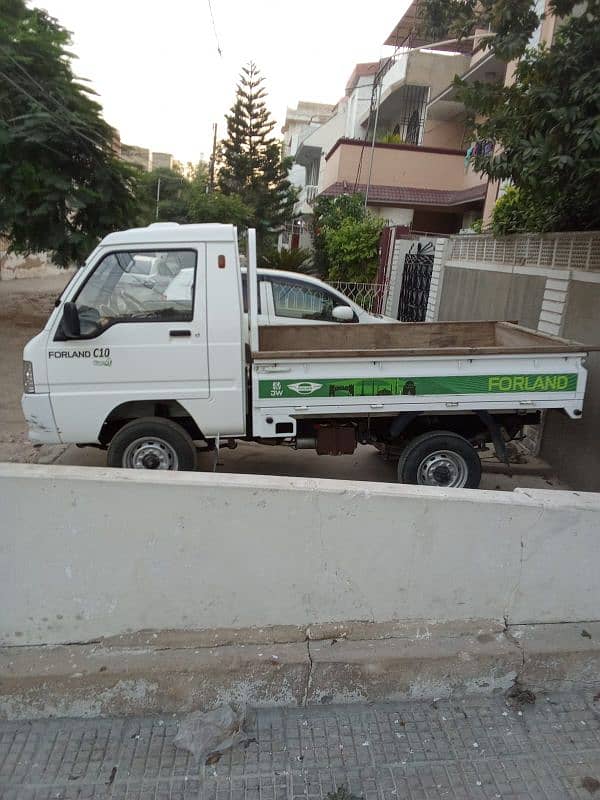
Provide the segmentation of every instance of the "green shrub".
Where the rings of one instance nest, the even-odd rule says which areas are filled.
[[[266,268],[293,271],[305,272],[310,268],[312,255],[310,251],[301,248],[292,250],[285,250],[278,251],[276,247],[263,252],[258,259],[258,266]]]
[[[398,133],[394,133],[389,131],[377,138],[380,143],[392,144],[396,144],[400,145],[405,143],[404,138]]]
[[[329,280],[365,283],[372,282],[376,277],[378,262],[378,248],[381,232],[384,225],[383,220],[367,213],[361,221],[346,217],[336,228],[326,228],[325,233],[325,248],[330,265],[328,275]]]

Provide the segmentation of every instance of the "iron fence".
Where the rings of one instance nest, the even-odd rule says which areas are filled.
[[[331,282],[330,285],[342,293],[370,313],[378,313],[383,306],[383,300],[387,288],[386,284],[380,283]]]

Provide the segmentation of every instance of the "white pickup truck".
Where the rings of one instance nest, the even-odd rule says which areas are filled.
[[[506,458],[505,443],[519,434],[525,424],[536,424],[542,409],[559,408],[575,419],[581,416],[586,380],[586,346],[534,332],[506,322],[477,322],[361,324],[328,324],[258,325],[259,300],[254,231],[248,232],[248,311],[245,315],[237,231],[232,225],[158,225],[111,234],[104,239],[64,291],[46,325],[25,347],[23,409],[33,442],[70,443],[107,448],[109,466],[145,469],[194,470],[198,448],[234,447],[238,439],[314,449],[320,454],[351,454],[359,443],[369,443],[399,455],[398,476],[401,482],[448,487],[478,487],[482,468],[477,450],[492,442],[499,457]],[[187,293],[149,292],[143,283],[130,280],[128,268],[137,256],[168,262],[170,271],[191,270],[193,281]]]

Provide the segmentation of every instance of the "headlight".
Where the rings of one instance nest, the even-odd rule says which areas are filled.
[[[32,362],[28,361],[23,361],[23,387],[25,393],[35,393],[35,386],[33,372],[33,367]]]

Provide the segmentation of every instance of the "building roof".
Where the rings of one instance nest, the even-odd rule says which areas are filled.
[[[346,92],[349,93],[356,85],[359,79],[362,77],[376,74],[380,65],[379,60],[374,62],[362,62],[356,64],[353,71],[350,76],[346,85]]]
[[[416,206],[439,207],[460,206],[472,203],[483,202],[486,195],[487,183],[461,190],[443,190],[401,186],[373,185],[369,186],[369,204],[377,205],[402,206]],[[360,184],[355,187],[346,182],[337,182],[327,187],[320,196],[332,197],[355,192],[366,193],[366,184]]]
[[[422,47],[432,44],[432,38],[422,38],[417,35],[419,27],[419,17],[418,6],[419,0],[413,0],[383,44],[395,47],[408,47],[415,48]],[[473,48],[473,42],[469,38],[465,40],[435,48],[437,49],[450,50],[464,52],[471,52]],[[439,41],[442,39],[451,39],[452,35],[445,37],[440,37]]]
[[[309,123],[314,120],[321,124],[331,117],[335,110],[337,104],[328,104],[309,101],[299,101],[296,108],[287,107],[286,116],[284,124],[281,130],[285,133],[288,129],[290,122],[300,122]]]

